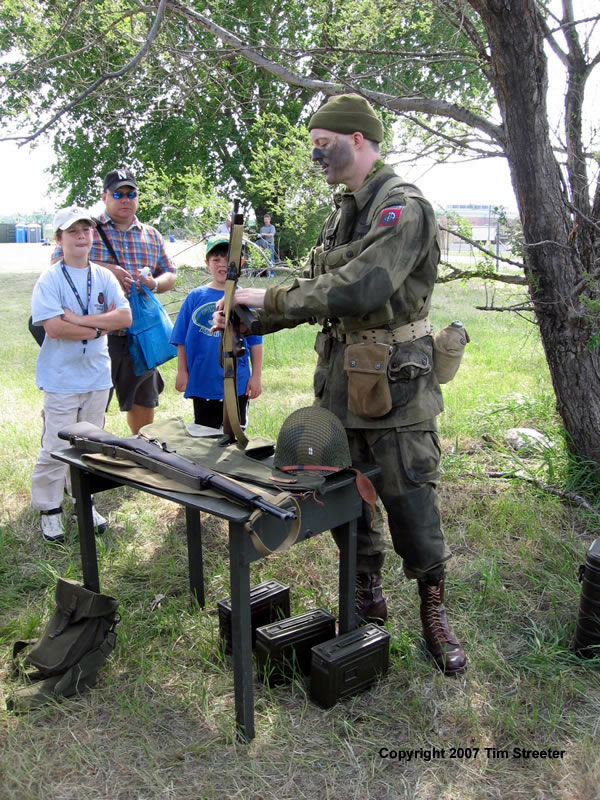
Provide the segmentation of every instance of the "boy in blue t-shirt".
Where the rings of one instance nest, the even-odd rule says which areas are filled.
[[[208,240],[206,250],[206,263],[212,278],[210,283],[192,290],[183,303],[178,314],[170,341],[177,346],[178,367],[175,388],[194,401],[194,423],[220,429],[223,419],[223,396],[224,376],[219,361],[220,332],[211,332],[212,318],[218,300],[223,298],[227,272],[227,257],[229,238],[225,236],[216,236]],[[237,360],[237,390],[241,426],[246,426],[248,400],[259,396],[262,390],[261,383],[263,353],[262,336],[245,336],[246,355]]]

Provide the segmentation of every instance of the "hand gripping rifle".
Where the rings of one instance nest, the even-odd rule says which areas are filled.
[[[219,474],[211,471],[167,448],[165,444],[157,441],[138,438],[121,439],[90,423],[80,422],[58,432],[59,438],[68,441],[72,447],[89,452],[99,452],[114,458],[128,459],[140,465],[195,489],[212,489],[233,501],[249,508],[268,513],[282,520],[297,520],[296,509],[285,508],[267,500],[260,494]],[[294,502],[286,495],[281,495],[273,500],[284,502]]]

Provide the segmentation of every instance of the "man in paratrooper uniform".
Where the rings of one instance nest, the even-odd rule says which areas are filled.
[[[235,301],[256,308],[263,334],[306,322],[318,322],[323,327],[314,345],[319,357],[314,378],[315,403],[337,414],[347,432],[353,461],[379,465],[381,472],[374,482],[379,498],[377,519],[358,521],[357,615],[364,621],[385,621],[388,611],[382,588],[381,570],[384,559],[384,530],[381,503],[386,510],[394,549],[402,558],[406,575],[417,580],[425,642],[434,661],[445,674],[460,674],[467,668],[464,650],[449,628],[443,603],[445,564],[450,555],[442,534],[437,488],[440,454],[435,418],[443,409],[441,390],[433,368],[433,345],[428,316],[440,255],[437,225],[432,207],[415,186],[405,183],[381,160],[379,145],[383,140],[383,124],[371,105],[357,94],[333,96],[309,119],[313,161],[320,165],[327,183],[343,187],[310,255],[302,277],[288,287],[278,286],[267,289],[241,289]],[[223,324],[216,313],[215,325]]]

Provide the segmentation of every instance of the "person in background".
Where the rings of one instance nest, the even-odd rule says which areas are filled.
[[[221,222],[216,231],[216,235],[223,234],[229,236],[231,229],[231,217],[229,214],[226,219],[222,222]]]
[[[256,243],[268,252],[272,264],[275,264],[275,240],[276,228],[271,222],[270,215],[266,214],[264,216],[264,222],[259,231],[259,237]]]
[[[216,236],[207,241],[206,262],[212,278],[210,284],[193,289],[183,303],[176,319],[170,342],[177,346],[178,367],[175,388],[193,401],[194,423],[220,429],[223,421],[223,399],[224,383],[223,370],[219,362],[220,333],[211,333],[212,318],[217,303],[224,295],[227,268],[228,236]],[[248,335],[245,339],[246,354],[237,360],[237,383],[240,424],[246,426],[248,400],[257,398],[262,392],[261,381],[263,353],[262,337]]]
[[[151,291],[160,294],[172,289],[176,280],[176,266],[165,250],[163,239],[159,231],[154,227],[141,223],[136,216],[139,203],[139,192],[135,176],[128,169],[113,169],[105,175],[102,199],[106,209],[97,221],[98,227],[94,232],[91,260],[107,268],[118,280],[127,296],[135,283],[142,283]],[[148,370],[138,377],[134,373],[128,346],[127,330],[119,330],[109,335],[109,348],[113,383],[121,411],[125,411],[131,432],[135,435],[141,427],[152,422],[154,418],[154,409],[159,405],[159,396],[165,386],[158,369]],[[59,244],[52,255],[54,260],[62,258],[62,251]],[[100,233],[100,229],[110,246],[109,248]]]
[[[70,494],[68,466],[51,457],[51,452],[68,448],[68,442],[58,438],[58,432],[76,422],[86,421],[103,428],[106,405],[112,383],[106,333],[131,325],[131,314],[128,302],[118,281],[109,271],[89,261],[95,221],[87,210],[79,207],[59,209],[54,219],[55,238],[61,249],[63,258],[40,276],[33,289],[31,306],[33,323],[44,326],[45,337],[36,361],[36,384],[44,393],[41,449],[31,477],[31,506],[40,511],[40,526],[44,541],[57,542],[64,540],[62,501],[65,487]],[[106,527],[107,521],[92,507],[94,527],[100,534]]]

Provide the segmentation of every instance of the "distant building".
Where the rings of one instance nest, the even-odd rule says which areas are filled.
[[[501,221],[497,212],[498,206],[487,204],[450,204],[439,216],[438,220],[441,228],[450,228],[455,227],[455,218],[459,217],[470,224],[471,229],[469,238],[480,245],[485,246],[486,244],[495,245],[496,252],[504,248],[507,232],[503,221],[510,223],[514,221],[513,215],[504,215],[506,219]],[[472,251],[472,246],[454,234],[442,229],[441,234],[442,248],[448,256],[449,252],[466,253]]]

